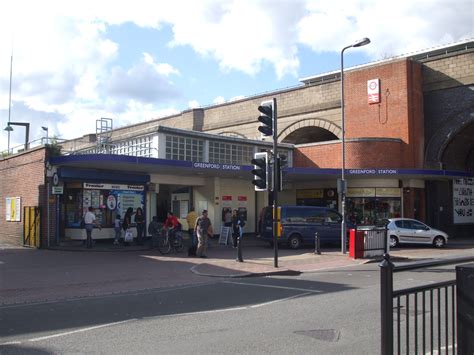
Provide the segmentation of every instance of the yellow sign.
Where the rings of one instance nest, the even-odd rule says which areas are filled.
[[[401,189],[399,188],[376,188],[376,196],[379,197],[401,197]]]
[[[348,188],[347,195],[347,197],[375,197],[375,188]]]
[[[323,198],[323,189],[309,189],[305,190],[297,190],[296,193],[296,197],[297,199],[318,198]]]

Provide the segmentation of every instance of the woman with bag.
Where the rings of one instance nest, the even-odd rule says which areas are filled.
[[[122,227],[125,232],[124,239],[124,245],[127,246],[130,244],[127,244],[133,241],[133,235],[130,229],[131,222],[131,218],[133,213],[133,208],[129,207],[126,212],[124,218],[123,222]]]

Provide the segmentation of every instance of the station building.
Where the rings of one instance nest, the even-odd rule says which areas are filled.
[[[279,150],[289,158],[283,181],[284,191],[279,194],[280,204],[317,205],[340,209],[340,199],[336,186],[342,167],[341,90],[340,71],[302,79],[301,85],[210,107],[187,110],[179,114],[118,128],[113,127],[112,119],[98,119],[95,132],[60,144],[61,150],[55,145],[37,147],[0,159],[2,215],[0,238],[15,243],[31,244],[30,231],[24,224],[32,219],[24,207],[37,208],[38,224],[34,246],[52,246],[69,239],[83,239],[85,232],[78,227],[86,207],[93,206],[104,228],[94,233],[97,238],[113,238],[113,219],[128,207],[144,208],[148,222],[155,215],[162,219],[167,211],[172,211],[183,221],[191,207],[208,210],[217,234],[221,226],[225,208],[238,209],[247,219],[246,232],[257,232],[259,212],[268,202],[266,193],[255,192],[252,183],[250,160],[256,152],[269,151],[273,144],[260,137],[257,106],[263,101],[276,98],[278,105],[278,132]],[[345,101],[345,129],[347,197],[346,214],[356,224],[373,224],[385,218],[396,217],[416,218],[455,237],[474,237],[474,104],[474,41],[464,41],[457,44],[344,69]]]

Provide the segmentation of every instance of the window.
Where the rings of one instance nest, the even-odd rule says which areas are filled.
[[[170,136],[166,136],[166,146],[165,151],[166,155],[166,159],[178,160],[195,161],[202,161],[203,159],[204,141],[197,139],[186,137]]]
[[[422,230],[426,229],[426,225],[424,225],[424,224],[417,221],[410,221],[411,223],[411,227],[409,228],[416,230]]]
[[[249,165],[254,153],[253,147],[251,146],[236,144],[221,142],[209,141],[209,162],[214,163],[234,164],[239,165]]]

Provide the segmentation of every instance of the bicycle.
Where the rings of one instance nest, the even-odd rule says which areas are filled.
[[[184,250],[183,237],[181,231],[175,231],[174,237],[170,237],[168,229],[162,229],[160,237],[158,241],[158,249],[160,253],[164,255],[170,253],[171,249],[178,253],[182,252]]]

